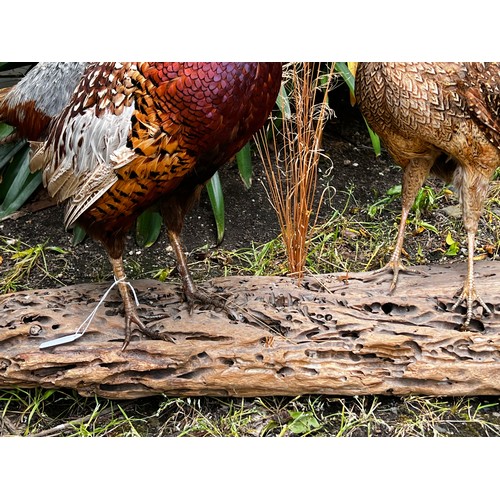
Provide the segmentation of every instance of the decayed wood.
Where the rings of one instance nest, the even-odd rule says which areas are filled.
[[[494,314],[472,320],[469,331],[459,331],[464,309],[451,312],[452,296],[463,279],[466,264],[417,268],[427,276],[401,274],[396,294],[388,295],[388,274],[370,282],[364,273],[351,274],[346,284],[338,274],[307,277],[299,287],[294,279],[279,277],[236,277],[216,279],[204,285],[204,290],[229,296],[229,306],[242,316],[239,321],[230,320],[225,313],[197,308],[190,314],[175,286],[148,280],[134,282],[144,314],[167,313],[170,317],[148,323],[161,335],[170,335],[176,342],[135,337],[127,349],[122,353],[123,318],[120,314],[118,292],[113,290],[100,308],[86,334],[73,343],[42,350],[38,348],[42,341],[72,333],[89,314],[108,286],[92,284],[10,294],[0,299],[0,387],[48,387],[71,388],[86,396],[95,394],[118,399],[129,399],[162,393],[172,395],[248,396],[317,394],[354,395],[369,394],[500,395],[500,262],[476,262],[476,285]]]

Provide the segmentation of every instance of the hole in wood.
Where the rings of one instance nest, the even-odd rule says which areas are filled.
[[[55,375],[60,375],[64,373],[77,367],[79,365],[73,364],[68,364],[66,365],[62,365],[34,370],[32,372],[33,375],[41,378],[48,377]]]
[[[292,375],[294,372],[295,371],[291,368],[287,367],[282,367],[281,369],[277,371],[277,374],[280,376],[284,377]]]
[[[150,377],[156,380],[162,380],[170,378],[175,372],[175,368],[169,368],[165,369],[157,369],[148,371],[148,377]]]
[[[200,368],[180,375],[178,375],[178,378],[185,379],[194,379],[198,378],[205,373],[209,372],[212,370],[209,368]]]
[[[382,304],[381,309],[382,307],[382,311],[386,314],[390,314],[392,311],[394,307],[394,304],[390,303],[384,303],[386,304]]]
[[[305,367],[301,369],[302,372],[312,376],[316,376],[320,373],[319,372],[317,369],[311,368],[307,368]]]
[[[361,336],[360,335],[358,332],[350,331],[343,331],[345,332],[341,332],[340,335],[343,338],[348,338],[357,339]]]
[[[376,313],[380,312],[381,308],[381,304],[377,302],[376,302],[372,304],[365,304],[363,307],[364,310],[371,313]]]
[[[23,317],[22,320],[23,323],[26,324],[34,322],[45,324],[51,321],[51,317],[35,314],[33,315],[28,315]]]

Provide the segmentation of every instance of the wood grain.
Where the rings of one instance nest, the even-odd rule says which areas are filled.
[[[158,394],[177,395],[251,396],[317,394],[346,395],[386,394],[403,395],[414,394],[447,396],[500,394],[500,262],[481,261],[475,264],[477,288],[494,314],[482,317],[479,307],[468,331],[460,331],[464,308],[451,312],[453,294],[463,280],[466,264],[412,268],[420,274],[401,274],[395,295],[388,295],[389,275],[374,278],[367,273],[351,274],[346,284],[338,273],[305,278],[300,285],[289,277],[241,277],[219,278],[202,285],[207,292],[228,297],[228,304],[241,318],[232,321],[225,313],[197,308],[190,314],[176,286],[149,280],[135,281],[134,285],[144,314],[167,313],[168,317],[148,323],[161,336],[171,336],[175,342],[134,337],[128,348],[122,353],[123,326],[118,293],[115,289],[107,297],[84,336],[72,343],[41,350],[38,345],[43,341],[73,333],[99,301],[109,284],[85,284],[56,289],[19,292],[0,297],[0,387],[23,387],[70,388],[85,396],[98,395],[116,399],[130,399]]]

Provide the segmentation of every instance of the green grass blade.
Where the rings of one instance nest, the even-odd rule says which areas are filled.
[[[279,93],[276,100],[276,103],[284,118],[289,119],[291,118],[291,114],[290,99],[284,84],[282,82]]]
[[[162,217],[158,211],[153,209],[147,209],[138,217],[136,225],[136,238],[139,245],[147,248],[153,244],[157,239],[160,233],[163,222]]]
[[[336,71],[340,74],[348,86],[351,93],[354,95],[355,87],[355,78],[349,69],[345,62],[337,62],[335,66]],[[375,154],[378,157],[381,153],[381,146],[379,136],[372,131],[365,119],[366,128],[367,127]]]
[[[0,191],[0,202],[3,204],[8,204],[22,188],[30,173],[29,166],[29,147],[21,149],[12,159],[5,170],[2,176],[2,181]]]
[[[13,142],[0,145],[0,171],[9,164],[9,163],[14,157],[23,147],[27,147],[26,141],[16,141],[18,142]]]
[[[0,62],[0,71],[9,71],[15,69],[22,68],[28,66],[30,66],[36,64],[36,62]]]
[[[217,171],[207,184],[207,189],[216,223],[217,231],[217,245],[221,242],[224,236],[225,228],[225,213],[223,192],[218,171]]]
[[[248,143],[236,154],[236,158],[240,176],[244,184],[246,189],[250,189],[252,182],[252,176],[253,172],[251,156],[251,152],[250,143]]]
[[[373,148],[376,156],[379,156],[381,153],[381,145],[379,136],[370,128],[368,124],[365,119],[366,126],[368,130],[371,139],[372,145]]]
[[[352,94],[353,93],[354,93],[355,84],[355,80],[353,75],[350,71],[346,63],[344,62],[337,62],[335,65],[335,69],[342,77],[348,86]]]

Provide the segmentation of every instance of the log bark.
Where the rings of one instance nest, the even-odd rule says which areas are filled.
[[[318,394],[345,395],[385,394],[400,395],[417,394],[447,396],[500,394],[500,262],[476,262],[476,286],[493,314],[483,317],[479,306],[468,331],[460,331],[464,308],[451,312],[454,293],[463,280],[467,264],[412,268],[422,274],[402,274],[394,295],[388,295],[390,275],[383,275],[373,282],[366,273],[351,274],[346,281],[340,274],[307,277],[298,285],[295,279],[284,277],[235,277],[215,279],[201,286],[209,293],[227,295],[229,306],[242,317],[233,321],[224,313],[198,307],[190,313],[177,286],[149,280],[134,281],[143,314],[167,313],[169,317],[148,323],[158,334],[171,336],[176,341],[154,340],[136,335],[126,350],[121,350],[124,325],[118,292],[113,289],[100,308],[85,335],[72,343],[46,349],[39,349],[40,342],[73,333],[100,300],[109,284],[86,284],[48,290],[22,291],[0,298],[0,387],[23,387],[70,388],[85,396],[98,395],[116,399],[130,399],[158,394],[175,395],[252,396]]]

